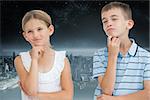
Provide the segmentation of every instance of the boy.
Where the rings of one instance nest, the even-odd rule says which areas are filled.
[[[94,78],[98,78],[98,86],[95,91],[95,94],[94,99],[101,100],[150,100],[150,53],[136,44],[134,40],[129,38],[129,30],[133,27],[134,23],[132,19],[132,13],[130,8],[127,4],[119,2],[111,2],[103,7],[101,13],[101,17],[103,25],[103,28],[105,32],[108,37],[107,44],[107,48],[104,48],[99,50],[94,54],[93,61],[93,76]]]

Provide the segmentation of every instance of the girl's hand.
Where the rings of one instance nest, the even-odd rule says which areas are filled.
[[[31,58],[34,59],[38,60],[42,55],[43,57],[44,49],[41,47],[35,46],[37,47],[33,47],[31,51]]]

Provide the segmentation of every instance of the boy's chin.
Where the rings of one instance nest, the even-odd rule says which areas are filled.
[[[106,33],[107,37],[113,37],[115,36],[111,33]]]
[[[109,36],[114,37],[120,37],[114,32],[110,32],[105,34],[108,36],[109,38]]]

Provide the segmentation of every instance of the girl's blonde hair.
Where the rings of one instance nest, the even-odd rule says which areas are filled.
[[[22,28],[24,32],[24,27],[27,22],[31,19],[32,19],[32,18],[41,20],[45,22],[48,28],[52,23],[51,19],[50,15],[49,15],[45,12],[41,10],[32,10],[28,12],[27,12],[24,16],[22,20]]]

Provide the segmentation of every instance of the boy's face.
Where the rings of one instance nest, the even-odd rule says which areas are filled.
[[[107,11],[104,11],[101,16],[102,18],[103,28],[107,36],[118,37],[119,37],[125,34],[126,33],[128,33],[129,27],[129,20],[125,19],[125,17],[122,10],[118,8],[113,8]]]

